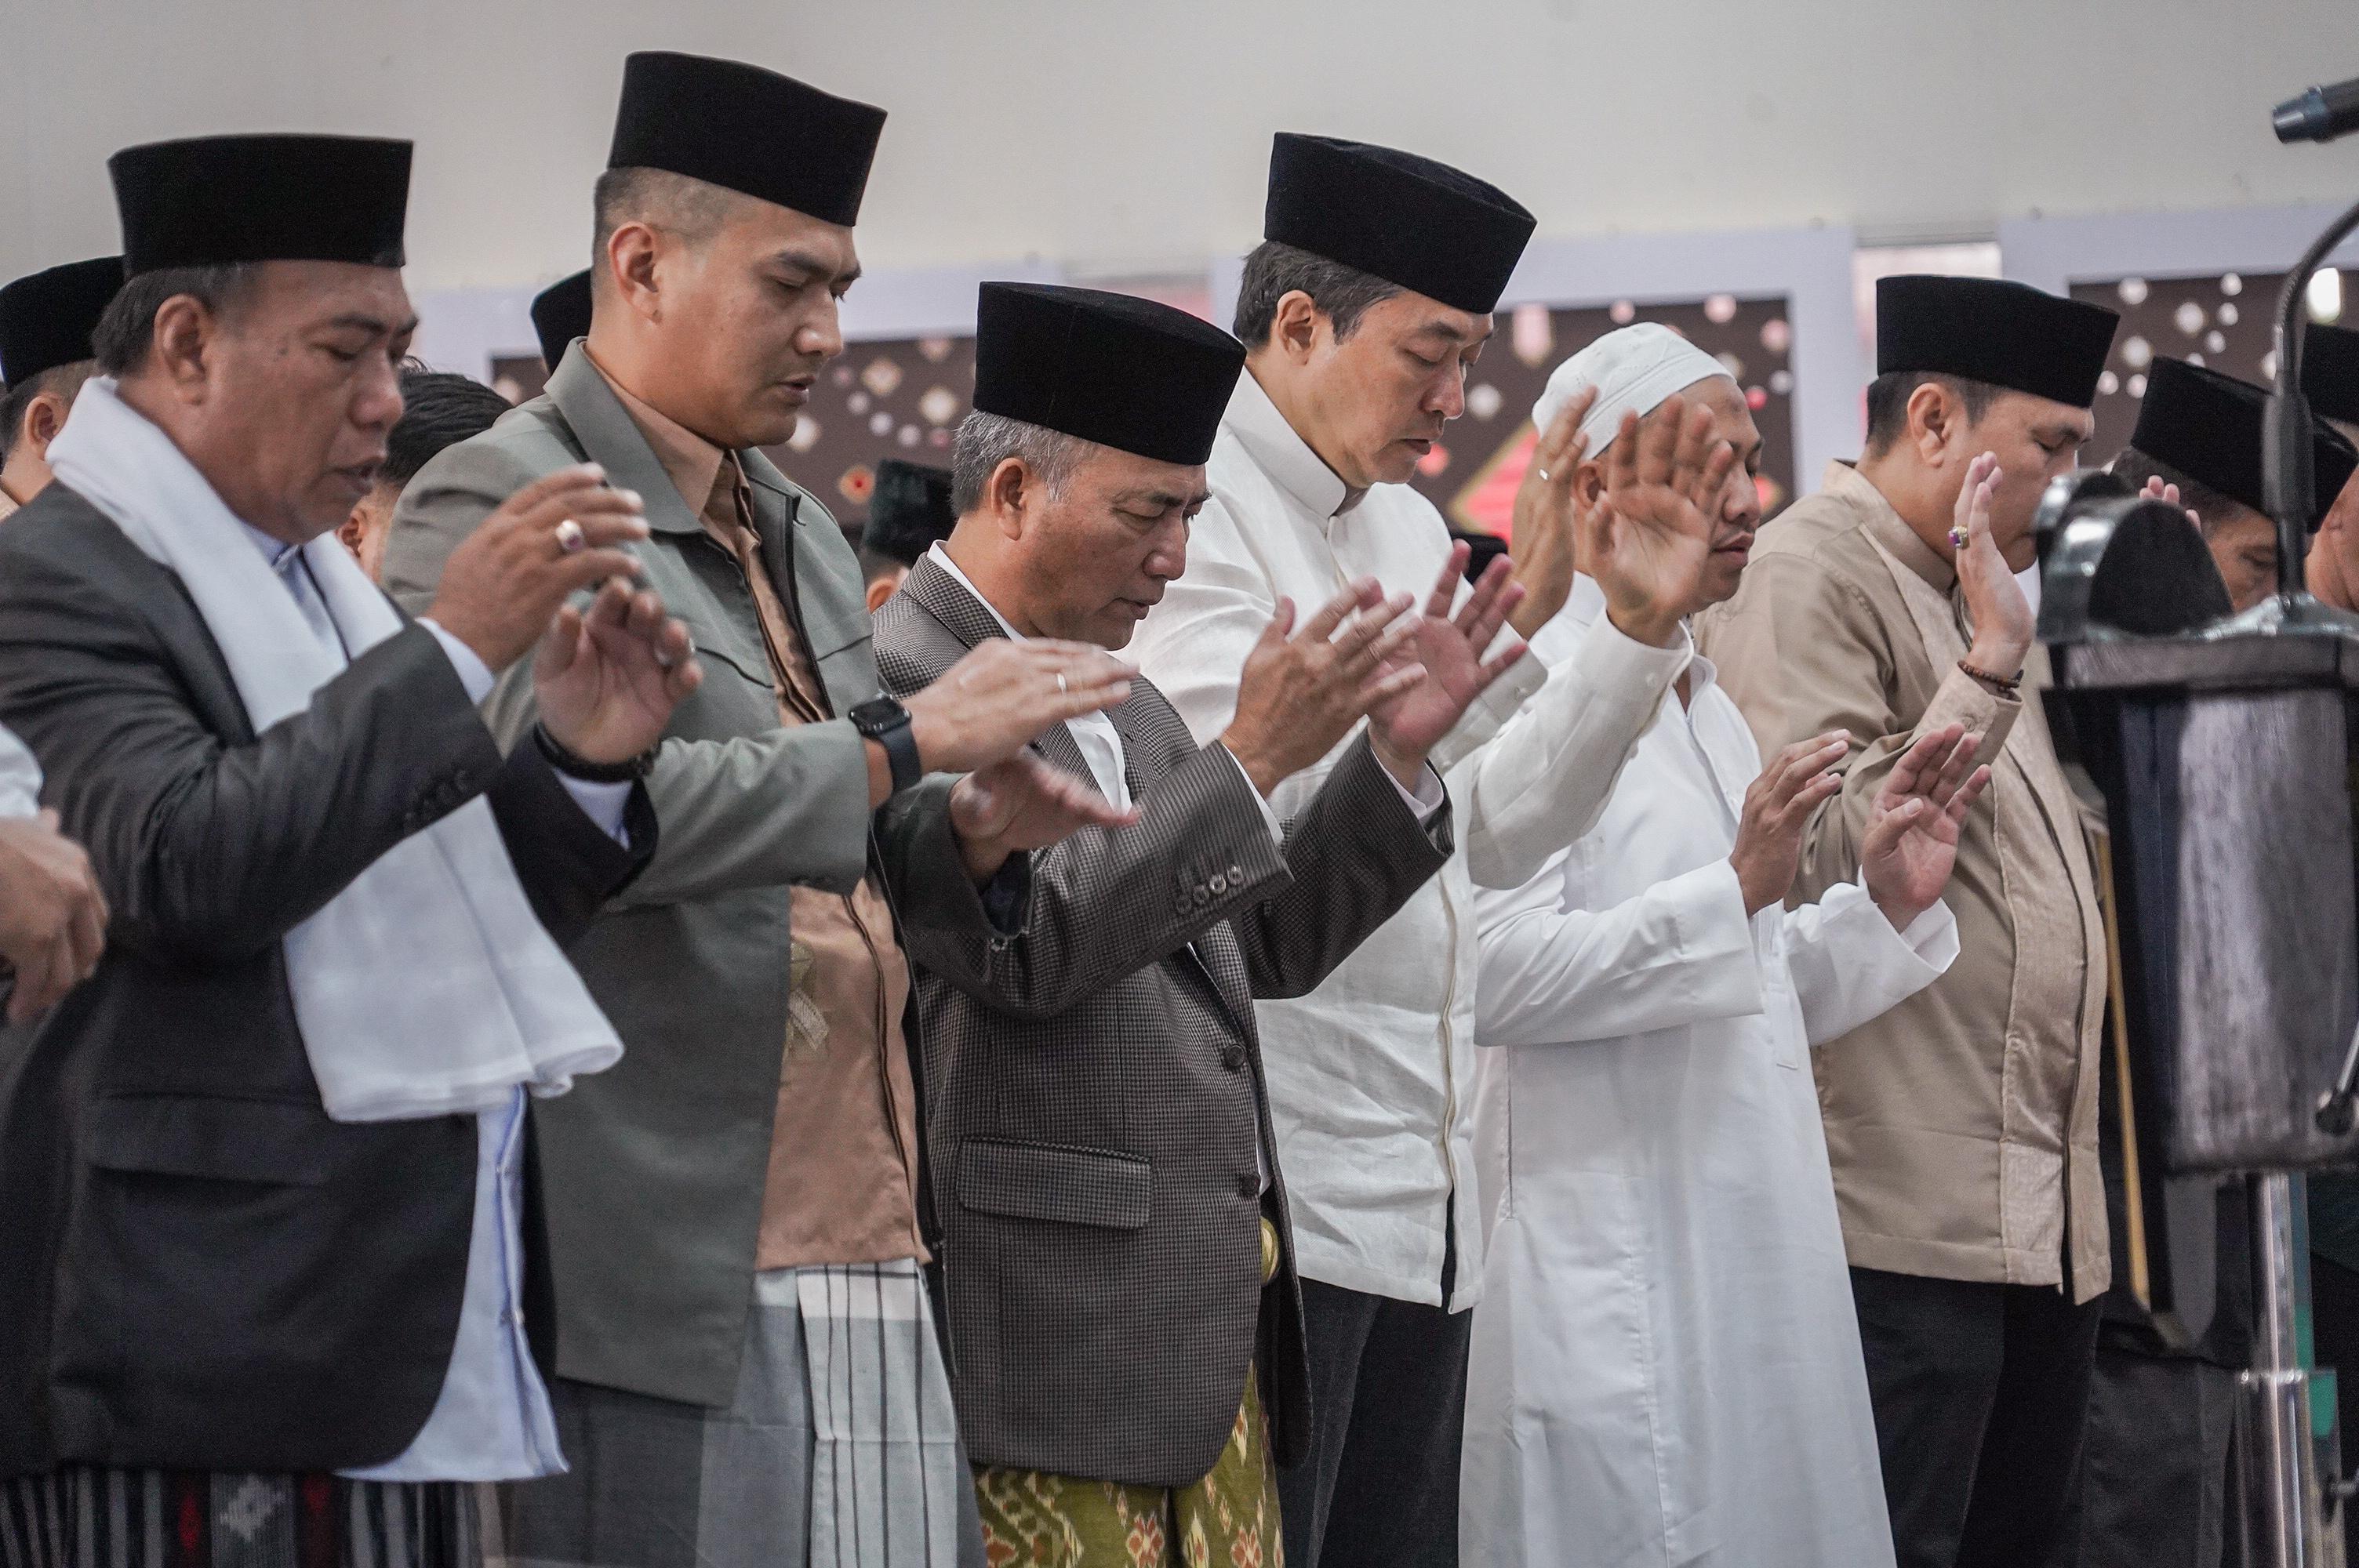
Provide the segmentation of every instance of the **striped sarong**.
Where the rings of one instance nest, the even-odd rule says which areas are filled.
[[[324,1476],[256,1475],[118,1469],[75,1465],[45,1475],[0,1481],[0,1568],[478,1568],[482,1557],[474,1489],[454,1484],[365,1482]]]
[[[728,1410],[709,1409],[558,1379],[549,1390],[570,1475],[500,1487],[496,1515],[484,1523],[491,1568],[980,1568],[983,1545],[972,1480],[958,1442],[949,1384],[918,1265],[907,1261],[766,1271],[758,1276],[738,1391]]]

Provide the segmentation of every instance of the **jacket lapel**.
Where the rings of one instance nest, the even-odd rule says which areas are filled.
[[[910,572],[901,591],[910,595],[969,650],[990,639],[1006,635],[991,611],[929,557],[921,557]],[[1059,723],[1032,742],[1032,749],[1052,762],[1096,788],[1095,780],[1068,727]],[[1131,774],[1134,799],[1136,795],[1136,773]],[[1125,734],[1126,761],[1130,751],[1129,736]]]

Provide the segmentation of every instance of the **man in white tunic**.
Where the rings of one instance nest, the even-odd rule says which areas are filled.
[[[1661,433],[1657,461],[1611,495],[1613,543],[1598,574],[1605,609],[1566,666],[1551,675],[1526,658],[1483,695],[1430,755],[1456,806],[1459,846],[1443,870],[1307,997],[1256,1004],[1303,1283],[1314,1414],[1310,1457],[1279,1478],[1291,1568],[1453,1564],[1468,1316],[1483,1279],[1471,1134],[1474,1008],[1473,884],[1517,886],[1595,818],[1628,752],[1691,651],[1680,620],[1709,553],[1700,497],[1715,493],[1734,457],[1704,421]],[[1280,135],[1273,153],[1264,243],[1246,260],[1235,324],[1249,353],[1206,468],[1211,496],[1190,535],[1189,568],[1144,622],[1132,652],[1202,744],[1230,723],[1243,662],[1282,597],[1315,605],[1362,576],[1422,595],[1454,558],[1442,517],[1404,482],[1464,404],[1464,375],[1494,328],[1491,315],[1534,222],[1496,189],[1427,158],[1320,137]],[[1280,786],[1270,804],[1285,818],[1314,796],[1351,741]],[[1565,429],[1543,439],[1537,496],[1569,494]],[[1428,675],[1447,684],[1477,677],[1463,652],[1419,646]],[[1536,589],[1522,605],[1543,620],[1560,605],[1569,572],[1552,595]],[[1533,534],[1561,534],[1558,521],[1535,521]]]
[[[1940,902],[1962,816],[1987,780],[1961,726],[1927,734],[1895,770],[1875,806],[1860,881],[1789,912],[1783,905],[1810,810],[1837,788],[1841,738],[1798,741],[1764,767],[1744,718],[1699,656],[1665,697],[1595,825],[1519,890],[1478,892],[1479,953],[1476,1150],[1486,1208],[1485,1308],[1474,1322],[1460,1534],[1467,1564],[1569,1568],[1702,1563],[1763,1568],[1863,1568],[1894,1560],[1849,1278],[1807,1051],[1930,983],[1957,954],[1955,923]],[[1611,332],[1559,368],[1535,416],[1543,427],[1573,390],[1599,390],[1584,425],[1600,456],[1580,465],[1575,492],[1593,496],[1637,455],[1616,429],[1673,397],[1706,407],[1746,467],[1730,473],[1713,516],[1713,549],[1691,611],[1734,592],[1761,517],[1752,474],[1763,444],[1738,387],[1713,359],[1658,325]],[[1603,610],[1603,594],[1585,575],[1532,647],[1550,665],[1572,654]]]

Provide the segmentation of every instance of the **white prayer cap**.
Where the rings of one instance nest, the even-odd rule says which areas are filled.
[[[1584,460],[1597,459],[1618,433],[1625,412],[1636,412],[1642,418],[1670,395],[1705,378],[1731,375],[1723,362],[1659,323],[1638,323],[1606,333],[1567,359],[1551,375],[1533,411],[1535,428],[1544,434],[1563,406],[1583,387],[1597,386],[1600,395],[1579,427],[1588,440]]]

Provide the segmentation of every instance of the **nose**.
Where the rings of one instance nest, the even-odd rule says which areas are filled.
[[[1147,574],[1159,583],[1178,579],[1184,574],[1190,525],[1183,520],[1158,532],[1142,566]]]
[[[1463,413],[1465,406],[1463,373],[1453,364],[1442,373],[1436,391],[1429,399],[1428,406],[1447,420],[1454,420]]]
[[[831,293],[797,330],[795,347],[803,354],[824,359],[832,358],[841,353],[844,346],[840,326],[840,303]]]
[[[388,358],[379,354],[367,355],[367,368],[357,385],[351,411],[352,420],[364,429],[380,433],[387,431],[397,422],[405,407],[397,369]]]

